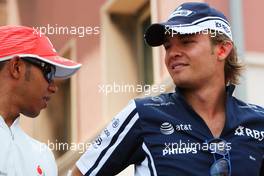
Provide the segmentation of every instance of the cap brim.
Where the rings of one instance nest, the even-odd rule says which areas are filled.
[[[184,34],[193,34],[204,30],[207,28],[198,25],[184,26],[175,26],[166,28],[167,24],[163,24],[157,23],[152,25],[146,30],[145,35],[144,37],[147,44],[153,47],[162,45],[163,44],[164,44],[166,34],[167,35],[171,35],[171,36],[179,34],[179,35]]]
[[[77,63],[71,60],[64,58],[60,56],[50,56],[52,57],[48,57],[42,58],[41,56],[41,60],[42,60],[55,66],[56,66],[56,70],[55,77],[57,78],[61,78],[65,79],[68,78],[73,75],[76,71],[80,69],[81,65],[80,63]]]
[[[145,32],[144,37],[146,43],[151,46],[156,47],[154,46],[159,46],[163,44],[165,39],[165,25],[157,23],[150,25]]]
[[[144,37],[147,44],[154,47],[162,45],[164,43],[166,34],[167,35],[172,36],[184,34],[196,34],[200,32],[200,33],[205,34],[210,34],[210,30],[217,31],[229,37],[232,42],[232,36],[230,27],[220,20],[208,20],[197,24],[180,24],[160,23],[152,24],[146,31]],[[216,26],[216,22],[221,25],[220,26]]]
[[[74,74],[77,70],[79,70],[82,65],[83,64],[78,63],[60,56],[48,56],[42,57],[37,55],[31,54],[15,54],[17,55],[8,56],[4,58],[1,58],[2,61],[8,60],[14,57],[14,56],[25,57],[32,57],[38,59],[55,66],[56,67],[55,78],[60,78],[64,79],[68,78]]]

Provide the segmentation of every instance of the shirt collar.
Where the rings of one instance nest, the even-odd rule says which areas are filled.
[[[235,88],[235,85],[234,84],[230,84],[226,86],[226,91],[229,96],[232,96],[234,92]],[[176,93],[182,97],[182,89],[180,87],[176,87],[175,89]]]
[[[231,129],[237,124],[237,120],[234,115],[233,110],[233,94],[235,89],[235,85],[231,84],[227,86],[226,87],[226,91],[227,95],[226,100],[226,119],[224,127],[222,132],[221,135],[223,135],[229,131]],[[193,110],[190,105],[186,102],[184,96],[182,94],[182,89],[178,87],[178,88],[176,87],[175,97],[178,97],[181,102],[183,103],[184,107],[189,109]]]
[[[6,125],[4,120],[2,116],[0,114],[0,127],[4,127]]]
[[[232,96],[234,92],[235,88],[235,85],[233,84],[229,84],[231,85],[226,86],[226,91],[230,97],[231,96]]]
[[[10,127],[10,129],[16,129],[19,125],[19,118],[20,120],[19,115]],[[0,115],[0,127],[7,128],[9,128],[5,122],[4,118]]]

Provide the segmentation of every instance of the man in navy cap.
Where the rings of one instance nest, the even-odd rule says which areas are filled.
[[[145,33],[145,39],[148,45],[153,47],[163,45],[166,51],[165,62],[167,69],[177,88],[174,93],[163,94],[154,97],[132,100],[127,107],[116,116],[113,121],[98,137],[93,144],[77,162],[74,174],[105,176],[115,175],[131,164],[135,164],[135,175],[139,176],[203,176],[207,175],[214,176],[228,176],[233,175],[245,176],[252,175],[256,176],[263,175],[264,137],[264,109],[258,106],[246,103],[237,99],[232,95],[240,74],[242,67],[238,60],[232,38],[230,25],[227,19],[222,13],[206,4],[207,3],[185,3],[179,6],[170,16],[168,21],[164,23],[152,24]]]

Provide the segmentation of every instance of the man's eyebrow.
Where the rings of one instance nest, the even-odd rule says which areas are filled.
[[[163,44],[168,43],[169,42],[169,38],[172,37],[167,35],[165,37],[164,35],[164,40]]]
[[[172,37],[176,37],[180,40],[188,39],[192,39],[196,37],[198,35],[194,34],[179,34]],[[163,44],[169,42],[170,40],[169,39],[173,36],[167,35],[164,37],[164,41]]]
[[[168,43],[169,40],[167,36],[166,38],[165,36],[163,44],[166,43]]]

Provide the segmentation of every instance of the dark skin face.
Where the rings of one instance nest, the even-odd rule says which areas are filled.
[[[29,117],[35,117],[39,114],[41,110],[47,107],[47,104],[51,97],[58,89],[54,82],[48,83],[45,78],[40,68],[34,65],[27,63],[18,57],[15,57],[8,61],[5,65],[1,71],[1,78],[3,82],[6,82],[5,86],[0,90],[1,95],[3,95],[2,101],[0,103],[1,106],[0,113],[5,119],[6,123],[8,120],[8,124],[12,123],[20,113]],[[8,104],[8,107],[5,107],[5,104]]]
[[[21,93],[25,91],[31,93],[26,95],[27,94],[21,94],[21,97],[27,99],[28,103],[22,106],[21,111],[21,113],[27,116],[31,117],[35,117],[39,114],[41,109],[47,108],[47,104],[53,94],[56,93],[57,89],[58,89],[56,85],[52,82],[49,84],[44,77],[44,76],[40,68],[29,63],[24,62],[26,70],[24,76],[24,80],[21,81],[22,85],[25,89]]]

